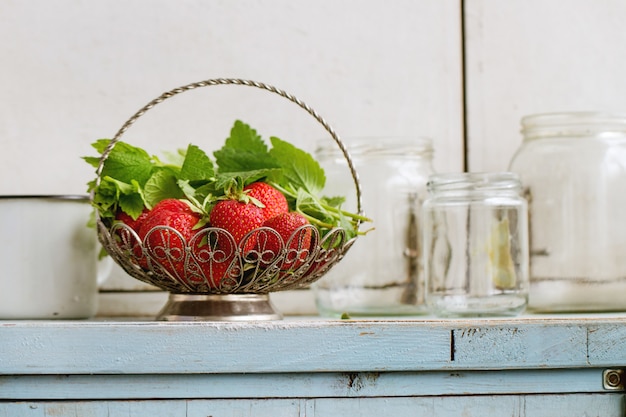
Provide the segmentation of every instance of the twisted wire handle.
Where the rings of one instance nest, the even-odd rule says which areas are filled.
[[[164,93],[144,106],[126,121],[111,140],[103,152],[98,166],[96,170],[96,185],[100,184],[102,171],[106,160],[115,145],[132,124],[149,110],[167,99],[184,92],[198,88],[203,87],[219,85],[239,85],[258,88],[274,93],[296,104],[303,109],[318,121],[330,135],[337,144],[346,160],[355,185],[357,201],[357,209],[359,214],[362,215],[362,202],[361,187],[358,174],[355,169],[353,161],[346,147],[332,127],[313,109],[308,105],[291,94],[275,87],[261,82],[234,78],[217,78],[191,83],[171,90]],[[361,221],[357,220],[357,228]]]

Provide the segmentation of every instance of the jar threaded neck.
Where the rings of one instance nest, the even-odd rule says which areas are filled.
[[[509,191],[515,193],[521,192],[521,183],[518,174],[511,172],[504,171],[502,172],[477,172],[455,173],[447,173],[437,174],[430,176],[427,186],[429,191],[435,193],[476,193],[498,191]]]
[[[562,112],[560,113],[544,113],[529,115],[522,118],[521,123],[522,127],[521,131],[525,140],[529,140],[541,138],[576,137],[601,136],[605,137],[616,136],[626,136],[626,114],[595,112]]]

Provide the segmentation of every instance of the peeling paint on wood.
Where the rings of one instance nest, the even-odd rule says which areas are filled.
[[[385,416],[415,416],[420,415],[436,417],[450,416],[479,417],[489,416],[536,417],[562,417],[583,416],[622,417],[622,398],[618,395],[593,396],[583,395],[553,395],[529,396],[523,395],[489,396],[409,397],[391,399],[387,398],[324,398],[287,400],[283,399],[199,400],[137,401],[106,401],[102,402],[82,401],[52,402],[12,402],[0,403],[0,416],[41,417],[46,416],[75,417],[107,417],[114,416],[141,417],[166,416],[207,417],[317,417],[344,416],[376,417]]]
[[[149,321],[0,321],[0,416],[94,415],[106,411],[114,415],[142,416],[168,409],[175,416],[182,407],[189,416],[252,415],[251,406],[266,408],[267,415],[336,416],[343,406],[363,415],[383,415],[421,409],[429,415],[488,415],[496,410],[510,410],[510,415],[535,416],[542,398],[559,398],[568,414],[550,413],[545,416],[573,415],[591,404],[603,413],[590,415],[612,416],[623,393],[606,391],[602,385],[603,365],[624,365],[621,347],[626,339],[626,315],[615,314],[590,317],[522,317],[513,319],[445,320],[427,318],[395,320],[335,320],[316,318],[290,318],[277,322],[249,323],[165,323]],[[484,407],[476,404],[473,396],[494,399]],[[228,415],[224,404],[237,405]],[[569,409],[570,398],[582,401]],[[325,399],[336,405],[334,415]],[[255,409],[254,415],[265,415]]]

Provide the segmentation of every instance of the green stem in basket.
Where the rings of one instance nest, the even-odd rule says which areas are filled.
[[[356,234],[364,234],[367,232],[361,232],[357,230],[356,225],[357,221],[364,222],[371,222],[371,218],[355,213],[349,212],[340,208],[341,204],[346,200],[342,197],[335,197],[331,198],[323,196],[319,197],[302,188],[295,190],[289,186],[285,188],[282,184],[272,183],[270,184],[278,189],[290,199],[294,201],[294,210],[302,214],[312,223],[322,228],[329,229],[340,226],[347,230],[351,238]]]

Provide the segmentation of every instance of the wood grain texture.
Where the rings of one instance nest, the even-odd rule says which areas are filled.
[[[626,89],[626,80],[623,75],[624,55],[614,53],[622,48],[626,38],[622,23],[626,17],[626,3],[621,0],[603,0],[600,5],[594,0],[547,1],[543,0],[466,0],[465,4],[466,103],[468,169],[474,171],[507,169],[509,163],[522,140],[520,120],[523,116],[536,113],[571,111],[624,111],[624,102],[620,94],[614,93]]]
[[[608,324],[601,326],[592,326],[589,331],[589,359],[591,363],[608,366],[615,366],[621,364],[626,364],[626,326],[619,324]]]
[[[608,394],[594,396],[582,394],[569,396],[553,395],[470,396],[383,398],[361,398],[347,399],[325,398],[315,399],[215,400],[120,401],[6,402],[0,403],[0,417],[42,417],[47,416],[72,417],[76,416],[103,417],[117,416],[136,417],[208,417],[339,417],[352,416],[369,417],[392,416],[417,416],[440,417],[462,416],[467,417],[502,416],[523,417],[584,417],[592,416],[613,417],[622,416],[623,394]]]
[[[479,395],[577,393],[605,393],[602,384],[602,369],[484,371],[373,372],[250,374],[171,374],[149,375],[47,375],[43,376],[21,375],[0,376],[0,400],[71,399],[136,399],[140,398],[167,399],[282,398],[328,397],[337,398],[431,396],[454,395]]]
[[[305,318],[263,323],[165,323],[149,321],[0,321],[0,417],[9,416],[199,416],[376,416],[387,415],[410,416],[603,416],[623,415],[624,393],[604,390],[601,375],[607,364],[618,367],[624,363],[619,347],[625,339],[626,314],[603,314],[590,316],[529,316],[490,319],[340,320]]]
[[[489,360],[492,369],[533,366],[538,367],[561,367],[584,366],[588,365],[587,354],[587,328],[582,325],[549,325],[513,324],[509,326],[494,326],[463,328],[454,330],[454,361],[457,365],[486,367]]]
[[[393,325],[383,322],[352,322],[310,320],[264,323],[236,323],[72,322],[13,323],[0,325],[0,374],[70,374],[93,373],[99,374],[184,373],[234,373],[351,371],[355,370],[370,371],[425,369],[444,365],[449,361],[450,333],[448,329],[426,324],[417,328],[410,322],[398,322]]]
[[[573,316],[504,318],[500,319],[445,320],[423,318],[414,320],[334,320],[307,318],[261,323],[248,322],[238,323],[200,322],[172,323],[148,321],[30,321],[0,322],[0,374],[98,374],[231,373],[329,372],[360,372],[558,368],[581,368],[599,365],[618,365],[624,358],[618,346],[622,345],[626,335],[622,329],[626,319],[623,315],[598,315],[595,319]]]

